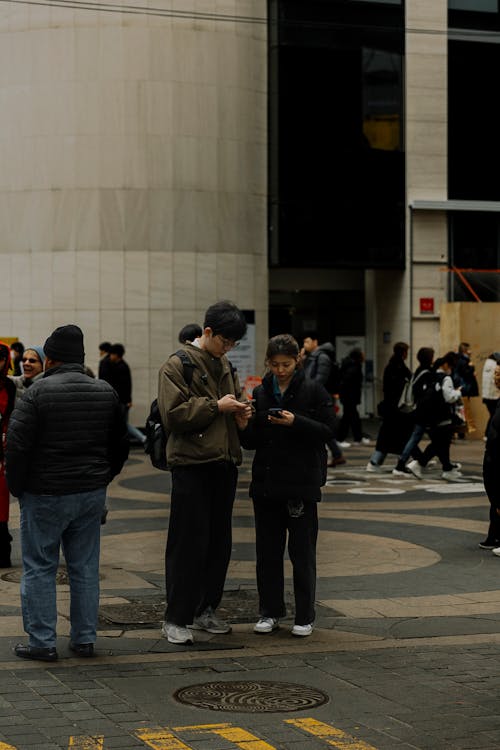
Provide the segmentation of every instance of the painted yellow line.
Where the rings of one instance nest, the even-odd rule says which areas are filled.
[[[325,723],[309,718],[297,719],[285,720],[285,722],[297,727],[310,734],[322,740],[326,743],[341,750],[377,750],[374,747],[349,735],[342,731]]]
[[[0,742],[0,750],[16,750],[18,749],[13,746],[2,742]]]
[[[204,733],[208,732],[219,736],[232,743],[242,750],[275,750],[275,748],[244,729],[238,727],[234,727],[230,724],[214,724],[212,725],[203,725],[176,727],[174,728],[176,732],[189,731]]]
[[[72,748],[75,750],[102,750],[104,743],[104,736],[71,736],[69,739],[68,750]]]
[[[134,730],[134,734],[145,743],[155,750],[190,750],[189,746],[182,742],[172,734],[168,728],[164,727],[157,727],[153,728],[141,728]]]

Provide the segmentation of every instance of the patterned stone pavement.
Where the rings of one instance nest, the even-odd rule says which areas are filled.
[[[365,472],[371,446],[346,448],[347,465],[331,470],[320,509],[321,527],[318,554],[317,627],[311,639],[295,639],[290,635],[291,615],[271,637],[254,636],[251,629],[256,615],[253,520],[248,494],[249,459],[242,468],[234,517],[233,555],[222,609],[235,623],[231,636],[198,635],[194,647],[172,646],[160,637],[159,624],[164,598],[163,554],[168,515],[168,474],[155,471],[137,449],[110,491],[108,524],[103,528],[101,619],[97,659],[83,663],[68,653],[68,589],[62,572],[59,593],[59,662],[54,665],[23,662],[12,656],[12,646],[23,638],[18,592],[20,571],[17,504],[12,505],[15,568],[0,574],[0,748],[155,747],[164,749],[241,747],[246,750],[338,748],[500,748],[500,721],[497,717],[495,688],[500,684],[500,559],[476,546],[486,533],[488,508],[481,481],[482,441],[465,440],[453,445],[452,457],[463,462],[464,482],[447,483],[433,467],[422,480],[392,477],[393,459],[380,475]],[[290,714],[255,713],[250,715],[185,706],[174,700],[175,689],[216,680],[293,682],[324,691],[330,699],[322,706]]]

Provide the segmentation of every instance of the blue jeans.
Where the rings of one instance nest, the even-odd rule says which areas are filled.
[[[425,431],[425,427],[420,425],[416,424],[412,433],[404,449],[399,458],[399,462],[406,464],[409,458],[413,453],[424,435]]]
[[[58,496],[52,495],[37,495],[25,492],[20,499],[20,519],[23,572],[21,583],[21,600],[24,630],[29,636],[29,646],[48,648],[55,647],[57,614],[56,593],[56,577],[61,545],[66,562],[70,588],[70,601],[71,641],[77,644],[94,643],[96,639],[99,599],[99,566],[101,515],[105,504],[106,488],[91,491]]]

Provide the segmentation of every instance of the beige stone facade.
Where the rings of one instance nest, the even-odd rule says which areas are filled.
[[[172,2],[138,3],[141,12],[123,13],[103,2],[99,10],[5,3],[0,10],[0,336],[17,336],[25,343],[41,343],[55,326],[75,321],[84,329],[88,364],[96,366],[100,340],[122,341],[134,375],[134,422],[141,423],[156,389],[158,366],[175,347],[178,330],[188,322],[201,321],[206,306],[223,297],[256,312],[258,352],[262,352],[267,334],[267,244],[266,240],[267,138],[267,40],[265,0],[183,0],[181,14],[172,13]]]

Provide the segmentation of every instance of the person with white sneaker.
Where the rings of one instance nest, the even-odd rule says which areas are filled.
[[[491,549],[494,555],[500,556],[500,429],[500,402],[488,423],[486,434],[487,438],[483,463],[483,477],[485,490],[490,503],[489,517],[490,521],[486,539],[478,544],[481,549]],[[497,365],[494,372],[495,386],[500,388],[500,366]]]
[[[452,419],[452,407],[461,397],[461,387],[455,389],[451,376],[456,360],[456,354],[451,351],[435,361],[434,381],[428,387],[417,405],[416,418],[418,423],[425,426],[431,441],[426,447],[421,456],[408,464],[408,468],[417,478],[421,478],[423,471],[433,457],[437,456],[442,465],[442,472],[441,477],[449,481],[460,481],[462,475],[460,471],[461,465],[450,461],[450,449],[453,432]]]
[[[167,444],[167,463],[173,469],[169,525],[165,557],[167,605],[162,633],[173,644],[193,643],[193,630],[202,630],[215,634],[225,634],[231,632],[231,626],[217,617],[215,612],[221,600],[232,547],[232,511],[236,490],[237,468],[242,459],[238,431],[246,425],[252,411],[243,394],[237,376],[226,355],[246,332],[246,322],[243,314],[232,302],[222,301],[211,306],[206,313],[201,337],[183,347],[193,366],[193,374],[190,386],[185,381],[183,363],[174,353],[160,369],[158,403],[163,426],[169,433]]]
[[[250,495],[253,500],[256,532],[257,584],[259,594],[260,618],[253,628],[256,634],[269,634],[278,628],[280,619],[286,615],[284,592],[284,554],[288,535],[288,552],[292,564],[295,605],[295,621],[291,633],[296,636],[309,636],[313,632],[315,616],[316,564],[316,546],[318,531],[317,503],[321,500],[321,487],[326,483],[327,455],[325,445],[334,437],[335,415],[330,396],[321,384],[306,377],[302,368],[297,341],[289,333],[270,338],[266,354],[267,373],[252,395],[256,413],[241,434],[242,447],[256,450],[253,462]]]

